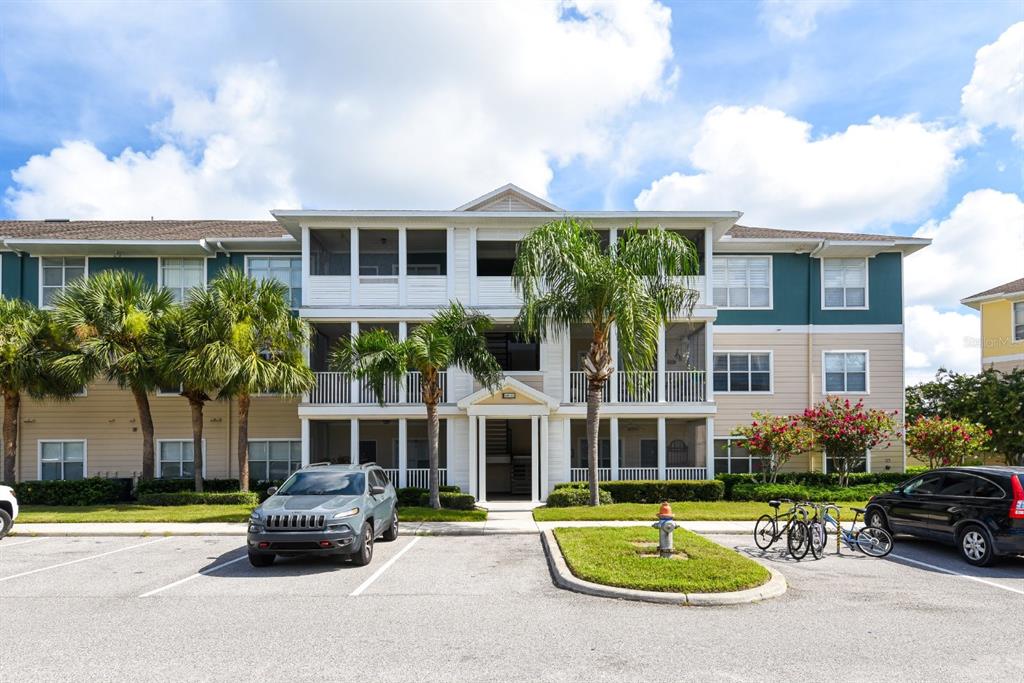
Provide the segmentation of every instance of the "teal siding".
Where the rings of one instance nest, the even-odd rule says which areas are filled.
[[[4,297],[11,299],[22,297],[22,257],[12,252],[5,252],[0,255],[0,274],[2,274],[2,280],[0,280],[0,289]]]
[[[826,324],[830,325],[899,324],[903,323],[901,254],[897,253],[883,253],[869,260],[869,310],[821,310],[820,298],[821,274],[820,260],[805,254],[773,254],[773,310],[719,310],[716,325],[789,325]]]
[[[229,255],[221,254],[207,260],[207,274],[208,282],[213,280],[221,271],[228,267],[233,267],[238,269],[244,271],[245,267],[245,254],[239,253],[233,253]]]
[[[20,268],[20,294],[21,298],[34,305],[39,306],[39,259],[36,257],[32,257],[25,255],[19,256]]]
[[[158,258],[154,257],[90,257],[88,263],[89,274],[95,274],[110,270],[118,270],[141,275],[147,283],[155,287],[158,283]]]

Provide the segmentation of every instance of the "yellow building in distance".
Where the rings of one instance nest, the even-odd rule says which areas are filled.
[[[1007,372],[1016,369],[1024,368],[1024,277],[962,299],[961,303],[981,312],[981,359],[982,369],[992,368]]]

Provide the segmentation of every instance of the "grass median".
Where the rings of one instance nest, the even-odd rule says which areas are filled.
[[[594,507],[586,506],[554,508],[541,507],[534,510],[533,514],[536,521],[636,521],[655,520],[660,507],[660,504],[614,503]],[[675,519],[681,521],[754,521],[763,514],[770,514],[774,511],[767,503],[757,502],[723,501],[709,502],[671,502]],[[865,502],[841,503],[844,510],[844,518],[852,519],[852,513],[847,513],[848,507],[865,507]]]
[[[247,522],[252,508],[245,505],[208,505],[152,506],[127,503],[114,505],[80,506],[23,506],[16,523],[161,523],[178,522],[191,523],[214,522]],[[400,522],[436,522],[485,521],[487,514],[483,509],[466,510],[442,509],[438,510],[427,507],[399,508]]]
[[[643,527],[614,528],[558,528],[553,531],[571,572],[580,579],[606,585],[640,590],[687,593],[712,593],[742,590],[762,585],[770,579],[770,573],[763,566],[733,551],[683,529],[674,531],[674,547],[681,555],[668,559],[656,557],[656,549],[659,533],[656,529]]]

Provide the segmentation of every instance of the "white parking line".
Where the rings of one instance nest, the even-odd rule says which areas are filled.
[[[247,555],[242,556],[200,571],[187,577],[140,595],[140,598],[150,597],[154,595],[192,580],[212,573],[242,560],[247,559]]]
[[[891,554],[889,557],[914,564],[947,574],[970,580],[1018,594],[1024,595],[1024,590],[1015,588],[977,577],[964,574],[939,566],[913,559],[897,555]]]
[[[349,596],[357,596],[361,594],[405,553],[419,541],[421,537],[417,536],[406,546],[399,551],[353,591]]]
[[[0,546],[0,550],[19,546],[39,541],[48,540],[46,539],[50,537],[39,537],[17,542],[5,542]]]
[[[167,540],[167,536],[143,543],[116,549],[114,550],[61,563],[31,570],[17,574],[0,578],[1,582],[45,571],[75,564],[107,556],[132,549],[149,545]]]

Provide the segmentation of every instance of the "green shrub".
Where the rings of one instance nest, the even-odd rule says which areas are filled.
[[[157,493],[171,493],[189,491],[194,491],[195,481],[189,478],[160,478],[139,481],[136,488],[136,496]],[[218,493],[239,491],[239,484],[237,479],[203,479],[203,492]],[[250,482],[250,488],[256,491],[255,482]]]
[[[830,489],[839,489],[839,475],[835,473],[807,472],[786,472],[779,474],[775,485],[789,485],[807,488]],[[885,472],[851,473],[849,477],[849,486],[886,486],[890,490],[913,476],[910,472]],[[740,485],[766,485],[760,483],[759,475],[745,474],[720,474],[715,477],[725,485],[725,500],[749,500],[737,496],[734,489]],[[853,498],[845,498],[842,500],[856,500]]]
[[[417,487],[404,487],[396,490],[398,507],[412,507],[419,506],[421,498],[424,493],[429,493],[428,489]],[[460,487],[456,486],[439,486],[439,493],[461,493]]]
[[[110,479],[98,477],[91,477],[79,480],[55,481],[25,481],[13,484],[19,504],[24,505],[77,506],[112,504],[131,500],[132,479]]]
[[[905,474],[908,479],[910,478],[924,473],[930,471],[931,468],[927,466],[911,466],[906,468]]]
[[[608,492],[616,503],[658,503],[666,501],[707,501],[722,500],[724,493],[724,485],[722,481],[714,480],[648,480],[646,481],[602,481],[599,488]],[[589,484],[585,482],[556,483],[555,491],[570,490],[580,490],[589,491]]]
[[[259,495],[255,492],[206,492],[200,493],[185,491],[179,492],[141,494],[138,498],[139,504],[158,506],[209,505],[246,505],[254,507],[259,504]]]
[[[739,474],[721,473],[716,475],[716,479],[722,482],[724,486],[723,495],[725,500],[734,500],[733,493],[733,489],[737,484],[754,483],[754,475],[748,474]]]
[[[885,484],[864,484],[842,488],[838,487],[827,488],[807,486],[795,484],[736,484],[733,489],[733,500],[742,501],[759,501],[764,502],[776,499],[789,499],[797,501],[830,502],[857,501],[867,500],[873,496],[891,491],[893,486]]]
[[[475,507],[475,499],[473,495],[460,493],[457,491],[443,491],[439,492],[440,503],[442,508],[461,510],[473,510]],[[418,501],[418,505],[422,507],[429,507],[430,503],[429,498],[429,492],[422,493]],[[453,488],[458,489],[458,487],[444,487],[447,488]]]
[[[547,507],[565,507],[584,506],[590,504],[590,495],[589,488],[575,486],[557,488],[548,495],[546,503]],[[602,488],[599,488],[599,500],[601,504],[611,504],[613,499],[610,493]]]

